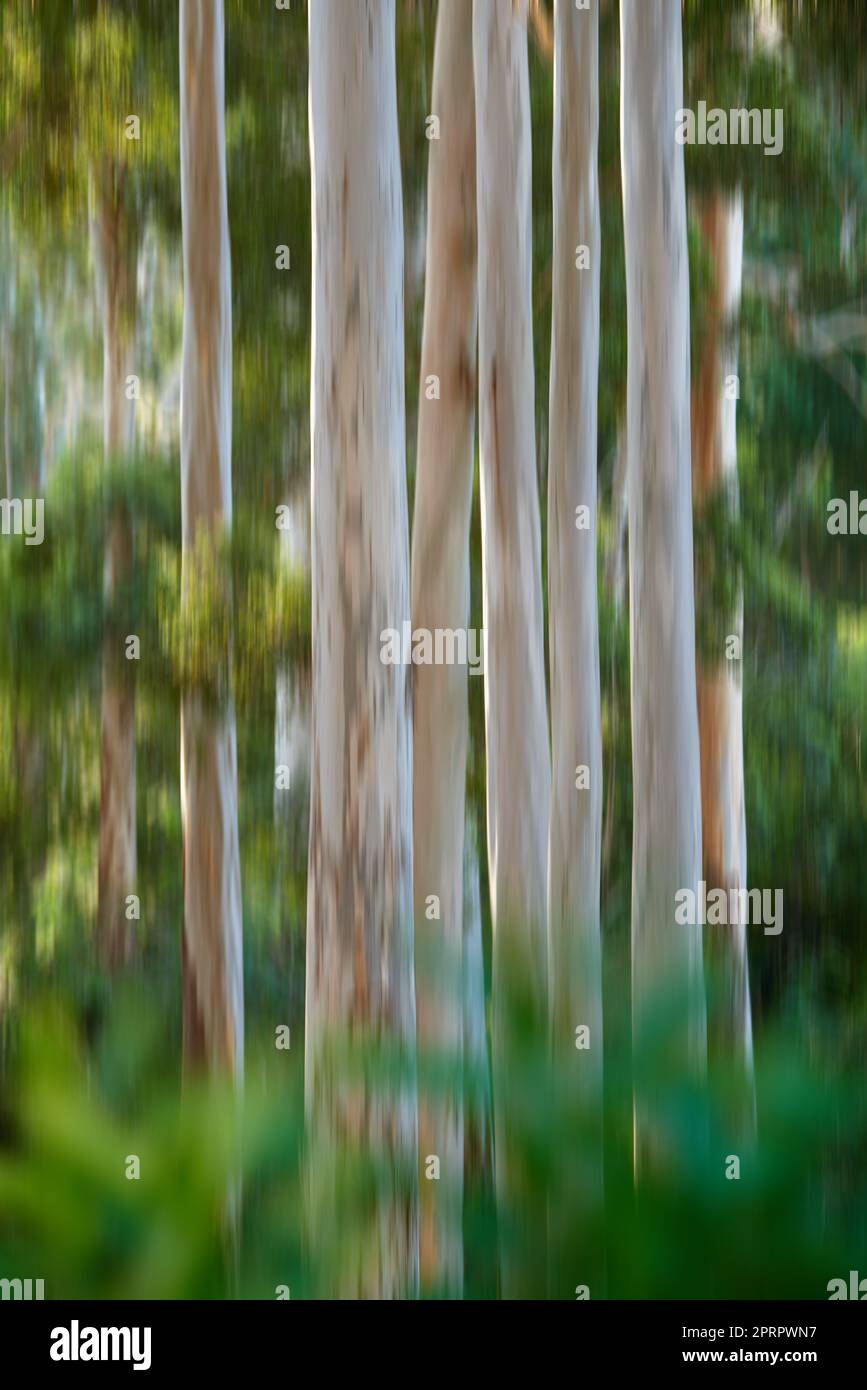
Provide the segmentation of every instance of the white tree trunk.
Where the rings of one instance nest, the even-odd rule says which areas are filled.
[[[743,203],[740,191],[731,196],[717,190],[700,204],[700,220],[715,276],[708,301],[702,362],[693,397],[693,479],[696,513],[721,490],[731,515],[738,514],[738,492],[736,424],[737,394],[726,387],[738,367],[737,329],[741,295],[743,248]],[[703,858],[703,876],[709,889],[747,888],[747,865],[743,749],[741,659],[728,660],[722,644],[713,659],[701,649],[696,663],[701,759]],[[712,1017],[711,1032],[727,1055],[738,1059],[748,1076],[752,1077],[752,1037],[746,928],[744,923],[721,928],[708,927],[704,945],[721,976],[722,998]],[[740,592],[734,614],[717,641],[735,634],[742,649],[743,605]]]
[[[599,910],[603,775],[597,598],[597,410],[601,241],[597,170],[598,146],[598,9],[578,11],[571,0],[555,0],[552,335],[549,412],[548,535],[549,636],[552,738],[552,794],[549,842],[549,1004],[553,1077],[564,1113],[581,1113],[587,1126],[584,1154],[570,1153],[561,1168],[560,1195],[553,1195],[552,1244],[571,1235],[575,1203],[601,1197],[602,984]],[[589,268],[576,268],[576,248],[588,247]],[[583,1048],[576,1048],[576,1027],[588,1027]],[[569,1180],[580,1171],[580,1185]]]
[[[637,1167],[642,1167],[656,1084],[703,1068],[706,1048],[701,928],[675,922],[675,895],[679,888],[696,891],[701,869],[700,771],[696,693],[691,491],[689,290],[683,149],[675,140],[675,112],[683,105],[681,0],[621,0],[621,118],[628,327],[627,415],[633,771],[632,961]],[[652,1066],[650,1039],[667,1019],[666,1064]]]
[[[431,111],[440,120],[440,138],[429,142],[427,250],[412,561],[412,616],[414,629],[466,629],[470,605],[469,540],[474,459],[477,298],[476,261],[475,111],[473,97],[472,8],[465,0],[439,0]],[[464,826],[468,724],[467,666],[430,664],[414,672],[414,878],[418,1036],[420,1051],[440,1055],[459,1072],[462,1046],[461,972],[462,966]],[[463,1121],[460,1086],[420,1097],[420,1156],[439,1155],[442,1179],[421,1184],[421,1287],[460,1297],[463,1273],[462,1229]],[[434,894],[439,901],[439,917],[428,920],[429,901]],[[429,399],[431,376],[438,379],[439,399]]]
[[[476,0],[474,12],[479,270],[479,384],[484,620],[486,640],[485,704],[486,713],[488,852],[494,940],[493,987],[494,1079],[497,1183],[502,1201],[513,1206],[531,1239],[534,1220],[523,1196],[521,1101],[513,1072],[508,1018],[518,988],[541,1023],[544,1016],[547,980],[546,904],[550,776],[545,677],[540,525],[535,438],[532,315],[531,150],[526,5]],[[504,1288],[512,1295],[531,1272],[524,1256],[503,1260]]]
[[[477,185],[479,236],[479,375],[484,614],[487,644],[485,685],[488,782],[488,832],[492,906],[495,928],[502,922],[530,960],[539,997],[544,999],[546,968],[545,928],[550,770],[544,666],[539,504],[536,473],[531,284],[530,123],[526,17],[519,3],[514,9],[491,0],[475,0],[474,43],[477,113]]]
[[[232,527],[231,455],[232,379],[231,273],[226,182],[224,112],[224,0],[182,0],[180,14],[181,128],[181,177],[184,268],[184,319],[181,397],[181,461],[183,556],[182,601],[186,601],[197,565]],[[238,835],[238,800],[235,719],[231,696],[222,710],[211,706],[199,692],[183,695],[181,714],[181,786],[184,847],[184,1041],[187,1064],[243,1073],[243,1038],[242,900]]]
[[[111,626],[106,634],[103,652],[100,827],[98,883],[98,937],[102,955],[112,967],[126,962],[132,950],[132,928],[126,917],[126,897],[136,891],[136,790],[134,665],[125,659],[125,634]],[[134,403],[126,399],[125,386],[135,310],[135,287],[131,271],[128,221],[123,212],[122,174],[109,162],[98,174],[92,235],[103,333],[103,441],[106,467],[114,466],[131,449],[134,429]],[[134,561],[132,519],[120,504],[111,514],[104,563],[104,591],[106,606],[110,609]]]
[[[276,770],[281,770],[279,786],[275,770],[275,787],[273,800],[275,825],[284,829],[288,823],[298,788],[306,785],[309,775],[310,753],[310,694],[309,679],[289,660],[281,662],[276,674],[275,699],[274,760]],[[280,564],[285,573],[294,579],[309,576],[310,565],[309,510],[309,493],[305,486],[288,503],[290,524],[279,531]]]
[[[585,1085],[594,1093],[601,1073],[601,964],[599,944],[599,899],[602,797],[602,746],[597,604],[596,517],[597,398],[599,341],[600,227],[597,176],[598,110],[598,13],[577,10],[566,0],[557,0],[555,15],[554,228],[548,497],[549,611],[553,764],[549,854],[549,980],[553,1046],[574,1050],[574,1031],[579,1022],[592,1026]],[[575,245],[589,246],[590,269],[575,269]],[[589,508],[589,530],[576,530],[576,509]],[[589,788],[576,789],[576,768],[589,770]]]
[[[409,620],[403,333],[403,226],[396,95],[394,0],[319,0],[310,7],[310,127],[313,201],[312,514],[313,695],[306,1000],[306,1085],[311,1117],[324,1143],[358,1150],[381,1165],[371,1229],[340,1260],[339,1290],[351,1296],[403,1297],[416,1289],[418,1273],[417,1184],[404,1181],[401,1165],[414,1169],[417,1150],[417,1107],[414,1086],[346,1076],[354,1052],[383,1042],[411,1059],[415,1041],[412,912],[412,747],[409,670],[382,663],[380,634]]]
[[[289,662],[281,665],[276,674],[274,750],[275,769],[281,770],[281,786],[277,785],[276,774],[273,803],[275,825],[286,826],[299,788],[306,783],[309,772],[310,750],[310,686]]]

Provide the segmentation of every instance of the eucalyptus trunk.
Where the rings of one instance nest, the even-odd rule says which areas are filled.
[[[747,867],[742,704],[743,601],[740,576],[725,575],[735,585],[734,605],[728,612],[715,611],[721,595],[702,590],[702,565],[697,572],[698,627],[697,686],[701,763],[703,857],[702,875],[709,891],[747,888]],[[736,430],[738,346],[737,335],[741,293],[743,249],[743,203],[741,193],[728,194],[718,189],[699,202],[699,220],[714,274],[708,298],[701,365],[693,394],[693,486],[697,519],[707,507],[717,508],[721,525],[737,518],[738,486]],[[704,947],[715,974],[716,993],[709,1017],[709,1038],[715,1052],[740,1066],[748,1085],[751,1109],[752,1037],[746,923],[707,928]],[[728,559],[719,552],[713,570],[718,574]],[[726,649],[735,637],[736,651]]]
[[[350,1297],[405,1297],[416,1290],[418,1277],[417,1108],[414,1079],[415,1013],[412,880],[412,740],[409,669],[382,661],[382,631],[400,628],[410,617],[403,343],[403,227],[396,91],[394,0],[319,0],[309,8],[310,129],[313,209],[312,484],[312,614],[313,678],[306,993],[306,1084],[317,1162],[311,1176],[311,1221],[320,1255],[334,1239],[331,1290]],[[366,1162],[376,1164],[370,1205],[354,1224],[343,1219],[337,1170],[354,1187]],[[354,1064],[381,1051],[397,1056],[388,1078]]]
[[[463,878],[463,1027],[464,1121],[464,1176],[467,1183],[479,1191],[490,1182],[493,1170],[493,1131],[491,1115],[490,1073],[485,1000],[485,973],[481,900],[479,850],[475,817],[469,814],[466,818]]]
[[[182,602],[188,615],[194,616],[193,602],[206,583],[214,582],[218,604],[230,606],[229,584],[222,551],[232,523],[231,431],[232,427],[232,348],[231,271],[227,201],[224,113],[224,0],[182,0],[180,14],[181,128],[181,180],[184,272],[184,317],[181,397]],[[185,689],[181,710],[181,787],[184,854],[184,917],[183,950],[184,1052],[186,1065],[233,1073],[240,1079],[243,1063],[243,956],[236,733],[230,681],[231,651],[223,649],[213,654],[220,671],[210,689]]]
[[[469,541],[474,461],[476,329],[477,325],[475,115],[473,95],[472,8],[465,0],[439,0],[431,109],[440,122],[439,138],[429,141],[427,249],[412,560],[412,616],[414,629],[467,629],[470,604]],[[414,675],[413,834],[418,1040],[421,1057],[440,1058],[456,1081],[421,1090],[418,1134],[422,1166],[432,1154],[440,1159],[440,1179],[421,1181],[421,1287],[458,1297],[462,1288],[463,1097],[461,1088],[463,880],[468,714],[467,665],[420,665]]]
[[[4,471],[5,477],[6,495],[9,499],[14,496],[12,457],[11,401],[12,383],[12,357],[10,341],[11,337],[12,308],[14,291],[14,281],[12,281],[9,290],[9,302],[7,306],[7,319],[3,326],[2,349],[4,388],[3,425]]]
[[[299,667],[298,660],[291,657],[281,660],[276,673],[274,745],[275,782],[273,803],[275,824],[284,849],[294,807],[298,806],[298,791],[308,782],[310,753],[310,689],[308,673]],[[284,580],[295,587],[309,580],[310,565],[309,544],[309,494],[306,487],[298,489],[287,505],[289,524],[279,530],[279,563]]]
[[[550,775],[545,678],[540,521],[536,466],[532,318],[531,148],[526,5],[475,0],[474,19],[479,270],[479,389],[485,661],[488,851],[494,941],[493,982],[494,1083],[497,1181],[500,1198],[515,1236],[511,1252],[504,1252],[502,1273],[507,1297],[527,1290],[534,1276],[531,1248],[539,1226],[529,1204],[532,1175],[526,1167],[528,1100],[538,1080],[531,1072],[544,1022],[547,979],[546,906]],[[530,1022],[528,1037],[519,1039],[515,1030],[519,1010]]]
[[[628,335],[627,421],[633,772],[632,964],[637,1169],[666,1147],[660,1124],[662,1094],[679,1080],[704,1071],[706,1046],[701,927],[675,921],[675,895],[680,888],[696,892],[701,870],[701,798],[696,688],[691,495],[689,287],[683,149],[675,140],[675,118],[683,97],[681,0],[621,0],[621,120]]]
[[[554,20],[553,272],[549,423],[548,506],[548,571],[552,760],[552,792],[549,839],[549,1005],[553,1076],[558,1114],[580,1126],[577,1140],[558,1169],[550,1227],[553,1252],[574,1248],[581,1235],[580,1212],[600,1205],[602,1177],[602,991],[599,911],[603,781],[597,592],[597,411],[601,242],[598,179],[598,10],[578,11],[571,0],[556,0]]]

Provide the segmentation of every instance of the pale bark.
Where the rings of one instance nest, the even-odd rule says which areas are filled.
[[[309,676],[289,660],[283,660],[278,667],[275,683],[275,716],[274,739],[275,785],[273,804],[275,825],[285,828],[296,800],[296,789],[306,784],[309,777],[310,751],[310,693]],[[310,576],[309,497],[306,487],[297,492],[288,503],[290,524],[278,531],[280,565],[284,572],[295,581]],[[288,788],[277,786],[276,769],[284,769],[289,783]]]
[[[136,793],[134,664],[126,659],[124,633],[111,624],[104,640],[101,739],[101,786],[98,890],[98,937],[101,953],[112,967],[128,960],[133,946],[132,927],[126,916],[126,897],[136,891]],[[131,269],[130,225],[123,206],[123,174],[108,162],[98,177],[95,217],[92,228],[103,335],[103,440],[106,466],[117,464],[132,447],[134,427],[134,403],[126,398],[125,388],[135,313],[135,287]],[[109,612],[129,573],[133,559],[133,526],[126,508],[117,503],[110,517],[104,565],[104,597]]]
[[[36,359],[36,446],[33,464],[33,496],[43,497],[47,478],[46,389],[46,372],[45,361],[46,327],[40,289],[38,279],[34,287],[33,328]]]
[[[674,138],[676,112],[683,104],[681,0],[621,0],[621,131],[628,324],[627,420],[633,769],[632,976],[635,1070],[636,1165],[642,1168],[657,1088],[704,1069],[706,1045],[701,928],[675,922],[675,894],[680,888],[696,891],[701,869],[701,803],[695,664],[690,431],[689,291],[683,149]]]
[[[550,772],[544,668],[539,506],[536,481],[531,287],[530,125],[526,22],[522,9],[477,0],[473,24],[477,111],[477,162],[479,237],[479,378],[484,614],[487,644],[485,681],[488,782],[488,833],[492,907],[495,929],[502,921],[531,963],[536,990],[544,999],[546,968],[545,929]]]
[[[741,192],[730,196],[718,190],[701,203],[700,221],[713,268],[713,284],[708,298],[702,360],[693,395],[693,484],[696,514],[720,491],[731,515],[738,514],[738,490],[735,391],[727,391],[727,379],[736,374],[738,361],[737,331],[741,292],[743,243],[743,206]],[[703,876],[708,888],[747,888],[747,865],[742,712],[742,659],[728,660],[722,646],[713,659],[700,649],[697,661],[697,686],[701,757]],[[722,928],[709,927],[705,933],[705,949],[720,975],[721,998],[711,1017],[711,1034],[725,1055],[738,1061],[750,1077],[752,1073],[752,1038],[746,926],[741,923]],[[742,649],[743,601],[739,591],[735,610],[718,640],[735,634]]]
[[[10,229],[7,225],[4,229],[2,253],[8,267],[4,291],[4,314],[2,335],[3,391],[4,396],[3,411],[3,444],[6,497],[11,498],[14,494],[12,453],[13,437],[13,426],[11,406],[13,386],[13,351],[12,338],[15,321],[17,294],[17,279],[15,255],[17,248]]]
[[[558,0],[555,10],[554,236],[548,499],[549,608],[553,766],[549,854],[549,996],[553,1046],[574,1049],[574,1029],[579,1022],[591,1025],[592,1046],[587,1061],[589,1092],[597,1090],[601,1055],[601,965],[599,943],[599,897],[602,796],[602,746],[597,603],[596,522],[597,399],[599,339],[600,228],[597,177],[598,99],[598,15]],[[590,247],[590,269],[575,268],[576,243]],[[589,530],[576,530],[576,508],[589,507]],[[589,769],[589,789],[576,789],[576,767]]]
[[[403,1297],[416,1290],[418,1275],[418,1186],[400,1168],[415,1169],[418,1108],[411,1077],[416,1025],[412,933],[412,745],[409,670],[381,662],[380,633],[409,619],[403,332],[403,226],[396,95],[394,0],[318,0],[310,9],[310,124],[313,209],[313,327],[311,403],[313,695],[306,999],[306,1083],[313,1135],[333,1154],[376,1160],[380,1174],[366,1233],[339,1257],[338,1292],[351,1296]],[[348,1073],[354,1056],[382,1044],[408,1060],[403,1075],[388,1082]],[[322,1196],[312,1220],[320,1243],[326,1204],[334,1192]],[[312,1181],[331,1170],[324,1161]]]
[[[550,776],[545,679],[540,524],[536,468],[532,319],[531,148],[526,5],[476,0],[474,13],[479,271],[479,389],[484,621],[486,641],[485,703],[486,721],[488,853],[494,938],[493,987],[494,1079],[497,1183],[501,1198],[524,1227],[519,1240],[534,1240],[536,1223],[527,1203],[523,1104],[513,1071],[527,1056],[511,1056],[514,995],[520,991],[540,1025],[544,1017],[547,980],[546,903]],[[517,1253],[503,1261],[504,1288],[509,1295],[518,1292],[532,1276],[531,1259]]]
[[[279,666],[275,681],[275,716],[274,739],[275,786],[273,802],[275,826],[285,827],[296,801],[297,790],[306,784],[309,775],[310,753],[310,694],[309,681],[288,662]],[[277,786],[276,769],[283,769],[288,786]]]
[[[10,286],[8,318],[3,327],[3,349],[2,353],[4,377],[4,422],[3,427],[4,449],[4,466],[6,489],[6,497],[11,498],[14,494],[12,472],[12,443],[11,410],[12,374],[11,331],[10,326],[12,321],[11,304],[14,289]]]
[[[181,396],[182,602],[187,602],[195,567],[231,528],[232,325],[230,252],[226,182],[224,111],[224,0],[182,0],[180,14],[181,130],[181,175],[184,275],[184,316]],[[240,1079],[243,1065],[243,1015],[242,920],[235,715],[230,696],[220,710],[211,706],[200,692],[184,692],[181,710],[181,792],[184,847],[184,919],[183,952],[185,1064],[232,1072]]]
[[[549,842],[548,920],[549,1016],[555,1095],[565,1114],[583,1117],[582,1153],[571,1152],[559,1168],[550,1221],[552,1249],[575,1241],[578,1209],[602,1200],[602,989],[599,909],[603,779],[597,595],[597,410],[601,241],[598,187],[598,11],[577,11],[571,0],[556,0],[554,22],[553,270],[548,491],[548,572],[552,755],[552,789]],[[576,247],[589,249],[589,268],[576,268]],[[589,508],[589,529],[576,529],[578,507]],[[576,1027],[588,1027],[587,1047],[576,1048]],[[577,770],[586,767],[590,786],[576,786]]]
[[[470,620],[469,536],[474,461],[476,324],[477,318],[475,143],[471,6],[463,0],[439,0],[431,110],[440,119],[440,139],[429,143],[427,251],[412,562],[412,617],[414,629],[465,629]],[[462,1041],[461,999],[464,827],[468,722],[467,666],[431,665],[416,669],[414,696],[414,874],[418,1047],[460,1069]],[[442,1175],[439,1182],[421,1182],[421,1286],[459,1297],[463,1274],[462,1231],[463,1114],[460,1086],[420,1097],[420,1156],[439,1155]],[[432,894],[439,899],[439,920],[427,920],[426,907]],[[439,378],[439,399],[428,399],[426,384],[430,375]]]

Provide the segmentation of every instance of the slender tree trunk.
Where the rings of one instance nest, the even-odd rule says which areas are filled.
[[[310,691],[302,676],[287,662],[277,671],[275,699],[275,767],[286,770],[287,789],[294,793],[300,779],[306,779],[309,766],[309,715]],[[291,801],[286,799],[282,789],[275,785],[274,806],[275,825],[285,823]]]
[[[224,112],[224,0],[182,0],[180,14],[181,126],[181,178],[184,269],[184,324],[181,395],[182,603],[188,604],[201,566],[216,563],[225,603],[229,602],[229,577],[222,572],[219,547],[231,528],[232,329],[230,252],[226,182]],[[235,715],[230,693],[220,708],[198,690],[184,692],[181,709],[181,786],[184,851],[184,931],[183,935],[184,1053],[186,1066],[228,1071],[240,1079],[243,1065],[243,949]],[[223,654],[230,668],[231,652]]]
[[[13,495],[11,403],[12,373],[11,330],[12,315],[10,302],[9,306],[8,321],[4,324],[3,333],[4,402],[4,425],[3,429],[4,447],[4,463],[6,495],[10,499]],[[9,299],[12,300],[12,293],[10,289]]]
[[[472,8],[462,0],[439,0],[431,109],[440,122],[440,139],[429,142],[427,251],[412,562],[412,613],[414,629],[467,629],[470,608],[469,537],[474,459],[477,300],[476,263],[475,110],[473,96]],[[414,692],[414,876],[419,1051],[440,1058],[459,1074],[462,1044],[462,958],[464,827],[468,717],[467,667],[455,665],[418,666]],[[458,1083],[422,1094],[419,1119],[422,1168],[429,1155],[439,1156],[441,1179],[421,1184],[421,1287],[460,1297],[463,1274],[462,1228],[463,1124],[461,1087]]]
[[[135,665],[126,659],[125,632],[119,629],[111,613],[133,564],[133,526],[126,507],[117,502],[110,517],[104,568],[104,595],[110,619],[104,642],[101,745],[101,793],[98,898],[98,934],[101,954],[114,967],[129,959],[133,943],[131,921],[127,919],[126,898],[135,892],[136,867]],[[132,272],[132,232],[124,208],[122,173],[110,162],[99,172],[96,217],[93,229],[103,333],[103,407],[105,467],[115,466],[132,447],[135,404],[126,398],[125,386],[135,315],[135,287]]]
[[[297,788],[308,781],[310,756],[310,689],[307,674],[297,669],[297,663],[287,659],[282,661],[277,670],[275,686],[275,718],[274,741],[275,784],[273,803],[275,825],[283,832],[288,826]],[[286,576],[295,581],[309,576],[310,565],[309,544],[309,495],[306,487],[300,488],[288,504],[290,525],[279,530],[280,564]],[[282,835],[281,844],[287,839]]]
[[[568,1250],[568,1278],[574,1271],[572,1258],[582,1224],[580,1210],[600,1206],[602,1181],[602,989],[599,909],[603,779],[597,597],[597,410],[601,239],[598,190],[598,10],[578,11],[571,0],[556,0],[553,181],[554,227],[548,493],[549,638],[552,730],[552,793],[549,842],[549,1004],[556,1113],[582,1120],[577,1153],[573,1145],[559,1170],[550,1223],[556,1294],[560,1277],[556,1249]],[[582,246],[587,248],[590,266],[583,266]]]
[[[33,467],[32,496],[43,497],[47,478],[47,458],[46,383],[45,352],[46,328],[40,289],[38,279],[34,287],[33,324],[34,347],[36,360],[36,446]]]
[[[287,661],[277,670],[275,686],[275,721],[274,742],[275,784],[273,803],[275,825],[285,829],[288,822],[298,787],[306,782],[309,770],[310,754],[310,695],[309,682]]]
[[[306,1081],[313,1136],[326,1154],[313,1175],[312,1220],[320,1253],[327,1236],[323,1223],[330,1209],[338,1253],[337,1291],[355,1297],[404,1297],[416,1290],[418,1277],[417,1106],[414,1081],[415,1007],[412,918],[412,742],[408,668],[383,663],[381,633],[409,619],[403,332],[403,229],[395,70],[395,6],[393,0],[318,0],[310,9],[310,124],[313,202],[312,503],[313,696],[306,1000]],[[359,1163],[376,1162],[375,1195],[360,1232],[341,1231],[332,1189],[318,1187],[342,1155],[357,1179]],[[396,1051],[407,1064],[388,1081],[349,1069],[376,1046]]]
[[[464,851],[463,886],[463,1040],[464,1100],[464,1176],[478,1187],[489,1181],[493,1168],[493,1134],[491,1118],[490,1079],[485,1002],[485,976],[481,904],[479,854],[475,816],[467,816]]]
[[[683,102],[681,0],[621,0],[622,70],[622,147],[628,326],[627,420],[633,773],[632,979],[635,1070],[636,1167],[661,1146],[650,1142],[650,1120],[660,1140],[658,1096],[662,1087],[703,1070],[706,1047],[701,928],[675,922],[675,893],[682,888],[696,892],[701,870],[700,768],[696,698],[691,489],[690,422],[689,293],[683,151],[675,139],[675,114]]]
[[[612,531],[606,558],[605,577],[606,592],[613,601],[618,616],[622,610],[626,591],[625,574],[625,560],[628,513],[627,474],[628,451],[626,447],[624,430],[619,430],[613,468],[611,499]]]
[[[700,203],[700,222],[715,274],[709,298],[701,366],[693,394],[693,487],[697,514],[719,495],[729,515],[738,515],[736,419],[737,399],[737,330],[741,293],[743,241],[743,206],[741,194],[728,195],[719,189]],[[743,601],[739,590],[735,608],[720,629],[716,614],[707,613],[713,629],[700,641],[697,662],[697,687],[701,758],[703,875],[709,889],[747,888],[742,709],[742,658],[726,659],[726,638],[736,635],[740,651],[743,631]],[[726,928],[709,927],[705,934],[705,949],[719,977],[720,998],[710,1014],[710,1040],[715,1050],[740,1064],[749,1083],[751,1110],[752,1040],[746,925],[737,923]],[[702,593],[700,566],[697,587],[699,626],[702,632],[702,609],[712,602],[713,595]]]
[[[3,380],[4,384],[3,431],[4,466],[6,497],[11,498],[14,494],[12,451],[13,441],[12,401],[14,356],[13,343],[17,296],[17,277],[15,261],[15,240],[10,228],[4,236],[3,253],[9,267],[5,290],[4,317],[2,339]]]
[[[547,978],[546,905],[550,773],[545,680],[540,523],[536,468],[532,319],[531,150],[526,5],[476,0],[474,14],[479,260],[479,373],[484,617],[486,640],[485,674],[488,846],[494,940],[493,991],[494,1078],[497,1184],[503,1209],[512,1208],[502,1227],[514,1226],[516,1243],[503,1256],[504,1289],[509,1297],[526,1290],[534,1274],[528,1244],[538,1239],[537,1224],[528,1202],[529,1172],[523,1167],[527,1148],[521,1097],[528,1100],[528,1077],[522,1082],[514,1069],[528,1066],[534,1053],[514,1032],[516,994],[520,991],[532,1017],[531,1036],[543,1031]]]

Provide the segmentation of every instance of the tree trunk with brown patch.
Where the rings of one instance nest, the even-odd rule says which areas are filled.
[[[670,1086],[704,1071],[706,1044],[701,928],[675,922],[675,895],[680,888],[696,892],[701,870],[700,774],[695,669],[690,430],[689,291],[683,149],[675,140],[675,116],[683,101],[681,0],[621,0],[621,116],[628,331],[627,420],[633,771],[632,965],[635,1095],[635,1159],[639,1173],[646,1160],[671,1157],[660,1122],[662,1096]]]
[[[188,604],[202,565],[216,563],[222,595],[229,602],[229,577],[221,572],[220,545],[231,529],[232,324],[230,251],[226,183],[224,112],[224,0],[182,0],[180,15],[181,128],[181,178],[184,269],[184,324],[181,392],[182,604]],[[184,852],[184,928],[183,939],[184,1059],[187,1067],[243,1074],[243,948],[235,714],[230,692],[219,705],[197,689],[183,692],[181,711],[181,787]],[[231,652],[221,654],[230,669]]]
[[[603,773],[597,596],[597,411],[601,240],[598,189],[598,11],[577,11],[571,0],[555,0],[553,201],[554,219],[548,492],[548,562],[552,759],[552,794],[549,839],[549,1011],[556,1112],[580,1126],[580,1141],[558,1167],[550,1228],[555,1280],[579,1237],[583,1213],[600,1205],[602,1184],[602,989],[599,911]],[[577,267],[579,246],[588,248],[589,267]]]
[[[747,888],[742,709],[742,673],[743,599],[739,588],[734,609],[721,628],[717,614],[707,612],[714,595],[702,591],[702,567],[699,563],[696,578],[700,634],[704,607],[711,629],[699,642],[697,661],[697,688],[701,759],[703,875],[708,891]],[[693,391],[693,487],[697,517],[708,504],[720,498],[729,517],[738,515],[738,488],[736,427],[738,350],[737,332],[741,293],[743,244],[743,204],[740,192],[730,196],[719,189],[700,202],[700,223],[713,269],[700,371]],[[742,1069],[746,1088],[744,1108],[752,1112],[752,1036],[746,924],[706,928],[705,946],[719,993],[709,1014],[709,1039],[713,1052]],[[739,655],[730,660],[724,646],[730,637],[737,637]]]
[[[474,13],[479,261],[479,388],[484,612],[488,849],[494,939],[493,988],[494,1080],[497,1182],[500,1196],[521,1229],[512,1253],[503,1255],[504,1288],[510,1297],[523,1291],[534,1274],[528,1252],[537,1225],[525,1200],[531,1177],[523,1167],[527,1147],[521,1097],[530,1089],[513,1073],[528,1064],[532,1052],[514,1036],[515,1004],[527,1010],[533,1042],[544,1029],[547,970],[546,913],[550,771],[545,678],[540,523],[536,467],[532,322],[531,148],[526,5],[476,0]]]
[[[475,110],[473,96],[472,9],[464,0],[439,0],[431,111],[440,121],[440,138],[429,142],[427,251],[412,562],[412,614],[413,628],[466,630],[470,606],[469,539],[474,459],[477,298],[476,265]],[[467,665],[427,665],[416,669],[414,696],[414,880],[419,1053],[440,1058],[457,1076],[461,1067],[464,820],[468,726]],[[421,1166],[431,1154],[440,1157],[441,1180],[421,1182],[421,1277],[423,1290],[460,1298],[463,1279],[462,1208],[463,1154],[463,1109],[460,1083],[421,1092],[419,1117]]]
[[[394,0],[318,0],[310,9],[310,126],[313,210],[312,493],[312,589],[313,691],[306,1001],[306,1087],[316,1165],[311,1169],[310,1222],[321,1256],[333,1238],[331,1292],[350,1297],[407,1297],[418,1288],[417,1106],[414,1077],[415,1011],[412,916],[412,742],[409,669],[383,663],[381,634],[409,620],[403,333],[403,224],[396,93]],[[355,1182],[369,1161],[378,1166],[369,1208],[345,1218],[339,1202],[341,1172]],[[387,1079],[357,1065],[386,1051],[402,1060]]]

